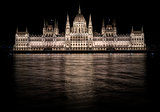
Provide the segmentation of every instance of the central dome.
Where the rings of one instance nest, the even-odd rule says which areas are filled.
[[[74,22],[86,22],[84,17],[81,13],[81,10],[79,5],[79,10],[77,15],[76,16],[74,20]]]
[[[74,22],[86,22],[84,16],[81,14],[77,14],[74,20]]]

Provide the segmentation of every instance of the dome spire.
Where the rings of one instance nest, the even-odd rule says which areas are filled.
[[[79,4],[79,9],[78,14],[81,14],[81,11],[80,6]]]

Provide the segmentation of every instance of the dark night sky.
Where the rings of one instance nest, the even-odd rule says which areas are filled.
[[[133,0],[135,1],[130,0],[126,1],[122,0],[111,0],[65,0],[67,1],[60,0],[54,1],[56,0],[46,0],[38,1],[40,0],[35,1],[35,0],[30,1],[26,0],[22,0],[24,1],[16,1],[12,3],[8,2],[2,4],[5,8],[1,9],[2,13],[1,13],[3,21],[1,21],[2,25],[3,32],[3,35],[0,40],[0,45],[4,44],[13,45],[14,43],[14,37],[16,30],[17,26],[18,27],[20,31],[24,31],[26,27],[27,27],[30,33],[35,34],[41,34],[42,32],[44,18],[48,20],[53,19],[58,19],[59,24],[60,32],[64,32],[66,20],[67,11],[70,17],[71,26],[74,18],[78,12],[78,6],[80,2],[80,4],[82,13],[87,21],[88,23],[88,17],[91,12],[92,16],[92,19],[94,31],[96,31],[100,32],[102,20],[103,18],[107,21],[108,18],[116,18],[117,24],[117,29],[119,34],[123,34],[130,33],[131,29],[132,24],[133,25],[135,29],[139,30],[143,24],[144,28],[144,29],[146,41],[148,45],[153,44],[159,45],[160,40],[158,35],[159,31],[159,11],[158,13],[159,8],[158,3],[152,0],[152,2],[148,1],[143,2],[139,0]]]

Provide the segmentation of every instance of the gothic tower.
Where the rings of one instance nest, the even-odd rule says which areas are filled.
[[[101,34],[104,35],[105,33],[105,27],[104,20],[103,18],[102,25]]]
[[[67,48],[70,47],[70,28],[69,15],[67,13],[67,19],[66,23],[65,36],[66,46]]]
[[[65,34],[66,36],[70,34],[70,24],[69,19],[69,15],[67,13],[67,18],[66,25]]]
[[[91,47],[92,47],[93,43],[92,45],[93,41],[93,29],[92,25],[91,14],[90,14],[89,18],[88,31],[88,46]]]
[[[93,29],[92,24],[91,15],[90,13],[89,20],[88,29],[88,33],[89,35],[93,35]]]

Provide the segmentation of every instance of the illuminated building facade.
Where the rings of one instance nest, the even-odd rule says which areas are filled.
[[[15,44],[13,48],[14,51],[91,51],[103,51],[112,50],[116,51],[123,50],[146,50],[146,45],[145,45],[143,28],[139,31],[134,31],[133,26],[130,34],[122,35],[118,35],[115,21],[113,21],[113,23],[109,25],[104,26],[104,21],[102,22],[102,26],[101,33],[94,33],[93,30],[91,15],[89,15],[89,21],[88,26],[84,17],[81,13],[80,7],[78,13],[74,19],[72,28],[70,25],[69,16],[68,14],[66,23],[65,34],[61,34],[59,33],[58,22],[55,21],[54,27],[46,22],[47,21],[44,21],[43,34],[41,35],[32,35],[28,33],[27,28],[25,32],[19,32],[18,29],[15,35]]]

